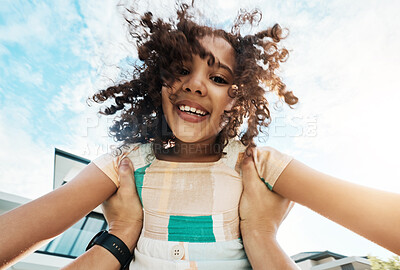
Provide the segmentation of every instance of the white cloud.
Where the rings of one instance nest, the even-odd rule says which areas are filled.
[[[1,44],[0,45],[0,57],[5,55],[9,55],[10,53],[8,49],[4,46]]]
[[[65,35],[71,28],[74,23],[79,20],[79,17],[75,10],[73,3],[68,1],[59,1],[48,4],[44,2],[26,3],[26,0],[22,3],[16,1],[10,2],[5,5],[5,11],[1,11],[4,15],[5,24],[0,26],[0,42],[6,42],[17,43],[29,50],[30,44],[34,44],[37,42],[42,45],[56,44],[62,40],[65,41]]]
[[[32,67],[32,66],[27,63],[22,64],[20,63],[15,62],[10,65],[11,72],[7,71],[7,73],[15,75],[19,80],[19,82],[23,83],[32,84],[38,87],[42,85],[43,81],[43,74],[39,71],[34,71]]]
[[[0,26],[0,41],[10,42],[14,42],[22,44],[27,44],[32,39],[39,40],[46,43],[52,35],[49,31],[48,26],[51,25],[51,10],[46,4],[42,3],[38,3],[35,9],[31,10],[30,14],[25,14],[20,11],[20,17],[14,17],[15,20],[12,22],[8,22],[6,25]],[[19,18],[20,20],[16,19]]]
[[[49,117],[50,116],[57,118],[63,113],[68,112],[76,113],[80,113],[84,112],[87,106],[85,101],[92,91],[93,87],[91,80],[88,74],[75,74],[70,77],[72,81],[68,82],[68,85],[60,86],[60,93],[53,97],[52,101],[51,101],[46,109],[49,113]]]
[[[114,1],[107,1],[102,3],[102,5],[98,5],[96,1],[81,1],[80,4],[81,11],[84,17],[84,21],[86,26],[79,34],[79,38],[75,42],[73,48],[74,53],[89,63],[96,73],[92,74],[93,82],[95,89],[100,89],[110,85],[116,81],[120,72],[119,65],[120,61],[128,56],[135,56],[136,52],[135,46],[127,42],[127,36],[122,15],[118,11]]]
[[[330,10],[331,15],[323,20],[323,27],[317,27],[313,34],[308,27],[304,31],[312,33],[306,36],[307,42],[300,38],[299,46],[292,55],[287,73],[294,85],[294,90],[299,89],[298,94],[303,105],[299,110],[306,114],[310,114],[314,111],[319,114],[318,135],[314,139],[314,147],[327,154],[334,153],[341,154],[341,158],[353,158],[351,151],[359,152],[358,158],[366,153],[359,148],[368,148],[381,154],[393,148],[399,150],[399,146],[393,143],[398,133],[395,123],[395,116],[400,113],[396,105],[396,100],[399,96],[398,91],[398,81],[396,72],[399,68],[399,55],[394,48],[400,44],[400,35],[394,32],[395,25],[400,25],[399,19],[394,19],[391,15],[394,6],[379,4],[373,10],[367,5],[353,7],[349,9],[343,2],[339,7],[336,1],[335,9]],[[383,133],[391,139],[382,139]],[[387,158],[391,160],[395,158],[393,154]],[[296,36],[292,41],[295,47]],[[373,155],[370,160],[375,160]]]
[[[21,99],[22,104],[28,105],[25,107],[16,107],[8,105],[4,105],[0,111],[0,140],[2,143],[0,154],[0,190],[4,192],[8,192],[31,198],[37,197],[51,191],[52,187],[53,157],[53,149],[48,147],[41,141],[34,141],[29,131],[36,126],[32,124],[31,111],[28,103]]]
[[[45,110],[53,121],[57,122],[57,120],[68,115],[69,119],[62,124],[68,128],[68,134],[64,134],[65,138],[61,144],[54,146],[56,147],[83,157],[91,159],[95,158],[100,155],[109,152],[109,148],[116,144],[108,135],[108,128],[111,126],[113,117],[100,116],[98,113],[100,106],[89,102],[89,107],[86,99],[94,93],[94,87],[89,75],[85,76],[81,74],[81,78],[74,77],[78,81],[67,86],[61,86],[61,92],[53,98]]]

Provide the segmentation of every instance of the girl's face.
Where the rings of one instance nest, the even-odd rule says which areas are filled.
[[[228,96],[228,90],[232,85],[234,78],[233,71],[235,62],[233,49],[227,41],[220,37],[206,36],[200,41],[203,47],[214,55],[215,59],[215,63],[212,67],[207,64],[207,59],[202,59],[197,55],[193,55],[191,62],[184,62],[181,73],[180,81],[176,80],[171,89],[166,87],[162,87],[162,104],[167,123],[176,137],[179,141],[190,143],[213,143],[221,129],[221,116],[225,110],[231,109],[234,103],[234,99]],[[169,98],[171,91],[178,96],[173,105]]]

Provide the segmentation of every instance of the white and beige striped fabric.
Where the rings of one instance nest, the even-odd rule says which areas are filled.
[[[121,160],[125,157],[129,157],[134,165],[136,186],[144,209],[144,223],[142,233],[135,250],[136,259],[132,264],[132,269],[251,269],[245,253],[240,236],[238,208],[242,189],[242,183],[239,165],[243,156],[245,148],[239,140],[231,140],[224,150],[227,154],[217,161],[197,163],[191,162],[175,162],[160,160],[154,157],[152,153],[151,144],[136,144],[131,146],[129,150],[116,157],[110,154],[103,155],[93,161],[118,187],[118,167]],[[292,158],[270,147],[262,147],[253,152],[253,156],[257,171],[260,177],[270,189]]]

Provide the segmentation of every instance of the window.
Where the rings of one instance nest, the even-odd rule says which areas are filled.
[[[36,252],[72,258],[76,258],[85,252],[86,247],[95,234],[102,230],[107,229],[107,224],[102,214],[92,212],[80,220],[67,230],[49,243],[37,251]]]
[[[342,265],[341,268],[343,270],[354,270],[354,268],[352,264],[344,264],[346,265]]]

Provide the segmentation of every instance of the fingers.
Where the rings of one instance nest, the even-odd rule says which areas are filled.
[[[259,186],[261,183],[264,187],[265,186],[260,179],[258,173],[257,173],[253,158],[253,157],[252,153],[250,156],[245,155],[244,159],[243,159],[241,164],[243,185],[245,190],[249,187],[254,186]]]
[[[133,175],[134,170],[133,165],[129,158],[124,158],[121,162],[119,168],[119,178],[120,186],[123,186],[128,185],[134,183],[134,173]]]
[[[129,158],[124,158],[121,162],[119,168],[119,172],[124,174],[125,173],[129,173],[133,171],[133,166]]]

